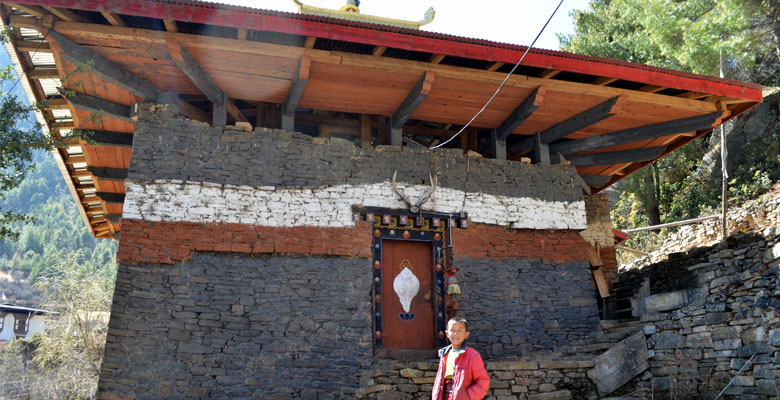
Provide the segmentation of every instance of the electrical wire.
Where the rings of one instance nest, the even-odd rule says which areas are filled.
[[[533,41],[530,46],[526,48],[525,52],[512,69],[504,79],[491,97],[481,109],[473,116],[469,122],[460,129],[457,133],[447,140],[435,146],[428,148],[432,150],[439,148],[450,142],[460,135],[463,131],[471,125],[474,121],[491,103],[524,59],[528,53],[534,46],[536,42],[541,35],[560,7],[564,0],[560,0],[558,5],[550,16]]]

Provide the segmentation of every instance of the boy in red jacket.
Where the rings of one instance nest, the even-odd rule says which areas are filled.
[[[489,388],[490,379],[486,371],[480,354],[475,350],[462,344],[468,338],[470,333],[467,326],[467,321],[461,317],[453,317],[448,321],[446,334],[451,345],[439,350],[440,362],[432,393],[432,400],[480,400],[485,396]]]

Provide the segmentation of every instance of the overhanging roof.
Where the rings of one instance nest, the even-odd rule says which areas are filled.
[[[4,23],[33,31],[17,30],[14,45],[38,100],[48,97],[47,82],[60,77],[64,87],[81,93],[56,107],[69,111],[73,121],[61,118],[51,128],[62,131],[75,127],[95,130],[101,146],[81,141],[60,154],[85,215],[97,236],[109,237],[119,230],[124,171],[129,165],[134,124],[129,108],[135,103],[166,91],[176,91],[188,101],[178,101],[190,117],[211,121],[211,103],[224,94],[228,99],[230,120],[248,119],[259,125],[263,107],[272,104],[293,104],[299,109],[317,110],[327,116],[299,115],[300,120],[358,129],[360,115],[371,118],[370,130],[383,130],[383,119],[405,111],[409,115],[399,123],[412,138],[449,138],[481,108],[524,51],[525,47],[414,30],[342,20],[193,1],[134,0],[108,3],[91,0],[22,0],[2,10]],[[534,48],[494,101],[458,144],[465,149],[486,151],[484,130],[503,130],[510,157],[519,158],[535,147],[531,137],[538,132],[554,154],[559,152],[574,164],[592,190],[600,190],[712,129],[717,124],[738,115],[761,101],[761,86],[618,61]],[[55,71],[46,71],[32,59],[45,50],[53,56]],[[97,54],[103,61],[86,69],[76,67],[85,54]],[[95,109],[104,111],[100,120],[90,118]]]

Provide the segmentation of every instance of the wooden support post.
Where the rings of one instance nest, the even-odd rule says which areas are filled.
[[[369,115],[360,115],[360,139],[362,143],[370,144],[371,138],[371,123]]]
[[[212,125],[216,127],[223,127],[227,125],[227,112],[228,108],[227,103],[228,101],[227,94],[223,92],[221,104],[215,103],[217,102],[212,102]]]
[[[506,140],[498,137],[498,130],[494,129],[490,131],[490,148],[493,159],[503,160],[507,160],[506,145]]]
[[[526,119],[532,115],[534,111],[540,107],[543,101],[543,97],[546,92],[546,88],[542,86],[535,89],[510,115],[500,126],[496,131],[499,139],[505,139],[509,137],[515,129],[521,125]]]
[[[305,55],[300,59],[296,76],[289,89],[285,101],[282,106],[282,129],[290,131],[294,131],[294,118],[296,108],[305,88],[309,76],[311,61],[309,57]]]
[[[156,99],[156,104],[168,104],[170,105],[177,104],[179,99],[178,93],[174,91],[166,91],[159,94]]]
[[[79,93],[74,93],[66,97],[74,108],[80,109],[91,113],[121,120],[128,122],[135,122],[131,117],[131,106],[117,103],[91,96]]]
[[[404,125],[427,96],[431,89],[434,78],[433,72],[427,71],[418,82],[403,102],[398,107],[392,117],[388,119],[388,130],[390,134],[390,145],[402,145],[402,129]]]
[[[460,146],[464,153],[468,152],[470,148],[469,145],[469,134],[468,130],[464,130],[460,135],[459,138]]]
[[[537,163],[544,165],[550,165],[550,155],[549,146],[543,142],[541,137],[541,133],[537,132],[534,136],[534,158]]]
[[[402,132],[402,128],[393,128],[392,118],[388,116],[387,121],[388,142],[387,144],[395,146],[402,146],[403,141]]]

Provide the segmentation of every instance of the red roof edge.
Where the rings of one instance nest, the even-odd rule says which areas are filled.
[[[51,6],[100,12],[104,11],[159,19],[166,18],[181,21],[276,32],[352,42],[476,59],[492,62],[516,63],[527,47],[443,34],[315,16],[257,9],[192,0],[127,0],[119,2],[106,2],[102,0],[15,0],[20,4]],[[757,84],[734,81],[621,61],[542,49],[532,49],[523,64],[529,66],[613,78],[681,90],[704,93],[758,102],[762,101],[762,86]]]

